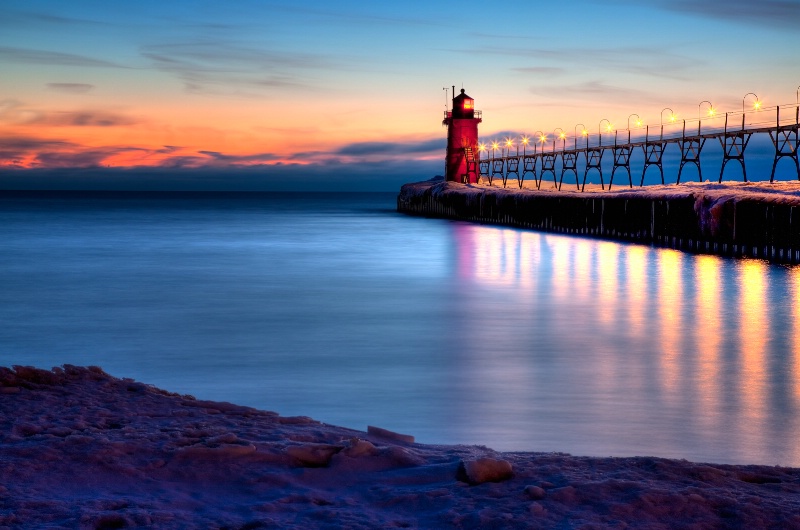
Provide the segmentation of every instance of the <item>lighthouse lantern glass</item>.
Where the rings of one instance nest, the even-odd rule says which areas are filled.
[[[464,110],[470,110],[474,108],[474,100],[470,99],[466,99],[464,100],[464,104],[463,106]]]

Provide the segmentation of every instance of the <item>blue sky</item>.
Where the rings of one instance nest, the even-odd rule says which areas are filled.
[[[394,190],[402,180],[418,180],[441,172],[444,145],[441,115],[445,103],[444,86],[465,87],[485,115],[480,134],[488,139],[496,135],[562,129],[571,132],[579,122],[591,129],[604,117],[617,124],[636,112],[647,123],[657,123],[662,108],[672,107],[679,116],[696,116],[699,101],[710,100],[721,111],[741,109],[743,95],[754,91],[766,105],[793,103],[800,80],[800,1],[617,1],[491,5],[481,2],[305,2],[299,5],[250,1],[223,2],[133,2],[5,0],[0,9],[0,185],[46,174],[78,186],[82,167],[116,169],[135,187],[153,186],[143,174],[158,174],[161,184],[174,172],[183,172],[174,186],[186,186],[195,170],[197,186],[230,186],[231,176],[209,183],[207,176],[232,168],[236,187],[266,189],[291,184],[305,190],[328,186]],[[306,180],[294,164],[307,164]]]

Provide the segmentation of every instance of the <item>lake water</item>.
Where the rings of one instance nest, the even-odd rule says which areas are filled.
[[[800,465],[800,268],[687,254],[665,249],[400,215],[395,212],[395,194],[280,194],[205,196],[23,196],[4,193],[0,205],[0,365],[99,365],[110,373],[206,399],[223,400],[364,430],[370,424],[414,435],[422,442],[484,444],[499,450],[560,451],[583,455],[652,455],[704,461]]]

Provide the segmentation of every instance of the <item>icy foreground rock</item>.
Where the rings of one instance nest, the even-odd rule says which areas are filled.
[[[623,458],[592,458],[540,453],[498,453],[483,447],[424,445],[323,424],[304,417],[289,417],[227,403],[207,402],[171,393],[128,379],[117,379],[98,369],[67,366],[50,371],[24,367],[0,368],[0,528],[114,528],[137,527],[170,528],[560,528],[585,527],[670,528],[800,528],[800,469],[775,467],[702,464],[649,457]]]

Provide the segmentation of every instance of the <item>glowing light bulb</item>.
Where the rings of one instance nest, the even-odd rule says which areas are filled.
[[[710,107],[708,111],[708,116],[714,116],[716,112],[716,110],[712,107]]]
[[[566,136],[567,135],[563,132],[559,134],[559,138],[562,139],[564,139]]]
[[[486,145],[484,143],[480,143],[478,149],[479,147],[479,151],[485,151],[486,149]]]
[[[587,136],[588,135],[588,131],[584,129],[584,130],[581,131],[581,135],[583,136]]]
[[[543,143],[547,141],[547,136],[543,134],[543,135],[540,136],[540,142],[544,142]]]
[[[670,122],[675,122],[677,119],[676,115],[672,114],[670,117]]]
[[[756,110],[760,109],[761,105],[761,103],[760,101],[756,101],[753,106],[755,110]]]
[[[524,145],[528,145],[529,141],[529,138],[526,136],[522,138],[522,142]]]

